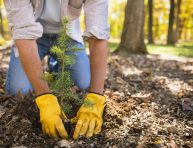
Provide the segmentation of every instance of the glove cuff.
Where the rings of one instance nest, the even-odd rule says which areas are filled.
[[[38,96],[35,101],[39,109],[47,106],[56,106],[60,108],[59,105],[58,101],[56,96],[50,93],[46,93],[48,94],[43,94]]]
[[[101,96],[105,96],[103,94],[95,92],[90,91],[87,93],[91,94],[89,93],[96,94]]]
[[[106,100],[105,96],[104,96],[100,94],[94,93],[90,92],[92,93],[88,93],[86,97],[87,100],[88,98],[88,100],[93,102],[94,103],[103,105],[104,103],[105,105]]]
[[[39,96],[43,96],[48,94],[53,95],[52,93],[46,92],[47,93],[40,94],[35,97],[36,98],[41,97]]]

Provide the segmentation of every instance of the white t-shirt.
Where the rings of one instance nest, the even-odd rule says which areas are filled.
[[[36,20],[42,24],[44,33],[51,34],[58,34],[60,32],[61,22],[61,16],[60,12],[61,6],[61,0],[46,0],[44,4],[44,8],[42,13],[40,17]],[[71,38],[79,42],[83,43],[82,32],[81,32],[79,19],[73,20],[75,21],[70,22],[71,28],[72,29],[70,34],[69,35]]]
[[[37,20],[43,25],[44,33],[59,33],[59,29],[61,24],[60,18],[60,14],[61,0],[46,0],[44,4],[44,8],[42,13],[39,19]]]

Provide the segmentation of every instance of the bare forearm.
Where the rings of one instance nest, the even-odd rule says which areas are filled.
[[[102,94],[103,92],[105,79],[106,75],[107,59],[107,52],[108,54],[107,47],[107,41],[104,40],[90,39],[89,42],[90,55],[91,73],[91,78],[90,91]]]
[[[20,60],[24,70],[30,82],[31,82],[36,94],[38,95],[44,93],[49,92],[49,89],[47,84],[48,83],[43,80],[42,79],[43,73],[43,69],[42,67],[40,57],[39,59],[37,44],[35,40],[27,40],[19,39],[21,40],[16,40],[15,42],[18,49],[19,53]]]

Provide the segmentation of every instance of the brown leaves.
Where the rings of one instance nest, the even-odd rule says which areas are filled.
[[[184,111],[189,110],[187,111],[192,111],[193,113],[193,97],[192,99],[188,98],[184,98],[186,99],[183,99],[181,104]]]
[[[139,99],[145,103],[150,103],[153,99],[153,97],[151,93],[147,93],[142,92],[135,94],[131,95],[131,97],[135,99]]]
[[[6,110],[5,107],[4,108],[1,104],[0,107],[0,118],[4,115]]]

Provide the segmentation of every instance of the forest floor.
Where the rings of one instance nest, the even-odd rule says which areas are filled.
[[[54,140],[42,134],[38,110],[35,105],[33,96],[29,95],[25,97],[18,95],[14,97],[5,94],[5,80],[8,62],[8,53],[3,55],[5,56],[0,55],[0,127],[0,147],[5,147],[24,146],[21,148],[30,147],[56,147],[82,147],[87,148],[94,147],[103,148],[107,147],[116,148],[135,147],[139,148],[152,147],[168,147],[175,148],[180,147],[189,148],[193,148],[193,59],[189,58],[169,56],[145,55],[130,55],[126,57],[122,57],[117,55],[112,55],[109,57],[108,68],[108,78],[105,85],[105,94],[107,98],[107,104],[104,117],[104,123],[103,130],[100,134],[88,139],[82,137],[74,141],[71,137],[67,140]]]
[[[171,55],[182,56],[189,57],[193,57],[193,42],[180,42],[175,45],[165,45],[167,44],[160,42],[162,43],[152,44],[146,44],[146,45],[148,52],[148,53],[153,54],[158,54]],[[109,43],[109,49],[110,47],[111,51],[115,51],[117,48],[120,42],[120,40],[118,39],[111,39]]]

